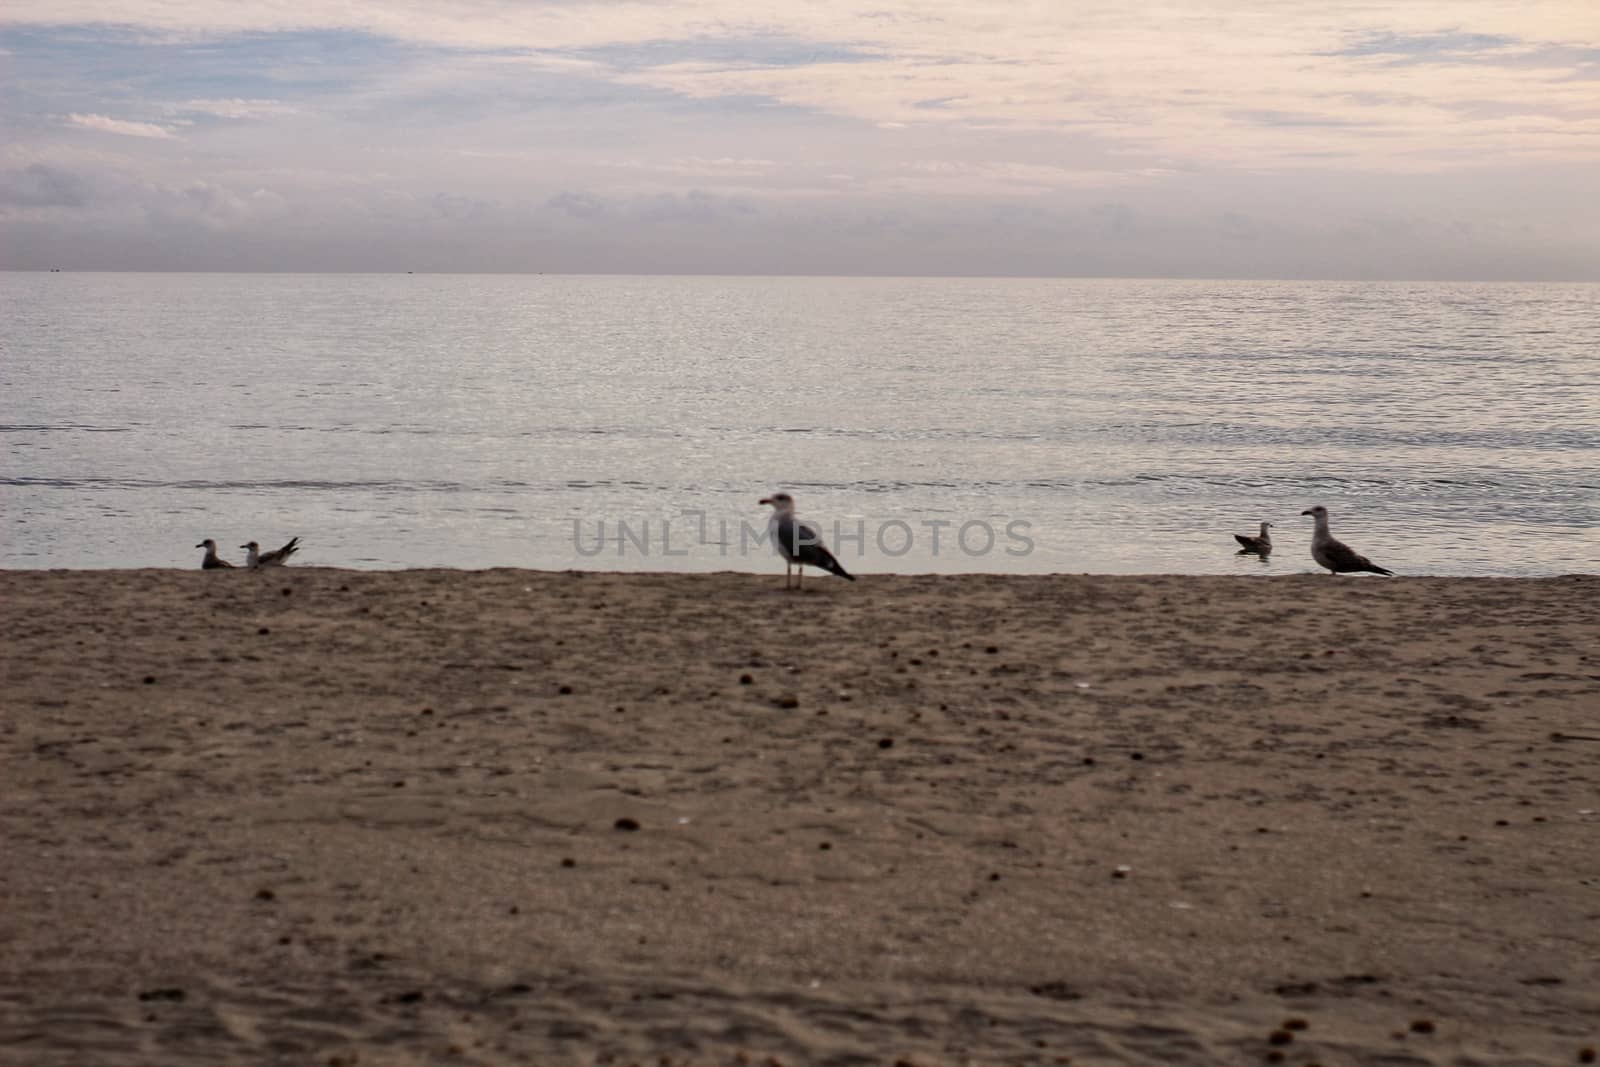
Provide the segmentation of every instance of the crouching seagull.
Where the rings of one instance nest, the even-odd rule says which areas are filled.
[[[1269,522],[1261,522],[1259,536],[1254,536],[1234,534],[1235,539],[1241,545],[1240,554],[1246,554],[1251,553],[1266,556],[1272,551],[1272,544],[1268,530],[1274,525]]]
[[[1361,572],[1368,572],[1392,576],[1393,572],[1377,565],[1332,536],[1329,530],[1328,510],[1323,506],[1315,505],[1300,514],[1313,516],[1315,526],[1311,547],[1311,554],[1314,561],[1334,574]]]
[[[774,508],[768,526],[775,549],[786,561],[786,589],[790,587],[790,567],[796,568],[794,586],[799,589],[803,582],[803,565],[810,565],[852,581],[854,577],[846,571],[824,545],[816,528],[795,518],[795,502],[790,494],[780,492],[760,500],[759,504],[770,505]]]
[[[203,547],[206,551],[201,565],[201,569],[232,569],[235,565],[217,555],[215,541],[208,538],[193,547]]]
[[[279,549],[260,554],[258,542],[252,541],[240,546],[247,550],[246,566],[251,569],[284,565],[292,554],[298,551],[298,535]]]

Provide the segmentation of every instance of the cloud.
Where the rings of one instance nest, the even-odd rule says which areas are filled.
[[[1400,57],[1413,62],[1455,62],[1489,55],[1500,55],[1523,43],[1518,38],[1501,34],[1450,32],[1423,34],[1409,34],[1381,31],[1361,33],[1353,42],[1343,48],[1324,53],[1333,56],[1373,56]]]
[[[237,231],[245,227],[275,220],[283,214],[285,206],[282,196],[263,189],[242,191],[204,181],[191,183],[179,188],[146,188],[139,191],[140,204],[160,226],[189,225],[220,232]]]
[[[666,193],[635,197],[603,198],[580,192],[565,191],[549,198],[545,206],[562,215],[586,222],[605,221],[629,224],[690,224],[702,226],[757,216],[759,208],[747,199],[719,195],[700,189],[691,189],[684,193]]]
[[[569,54],[611,69],[632,70],[689,63],[700,65],[707,69],[737,69],[771,67],[806,68],[824,64],[870,62],[881,57],[877,52],[857,47],[784,35],[746,35],[714,36],[710,34],[696,38],[644,40],[575,49]]]
[[[277,100],[265,99],[234,99],[192,100],[170,106],[172,112],[182,114],[202,114],[228,119],[263,119],[296,114],[300,109]]]
[[[47,208],[53,207],[74,208],[85,206],[90,198],[90,185],[80,174],[57,167],[44,164],[34,164],[20,169],[0,172],[0,207]]]
[[[1600,165],[1600,45],[1591,5],[1578,0],[1413,0],[1401,6],[1349,0],[1261,8],[1231,0],[1200,0],[1159,10],[1118,0],[1006,5],[997,0],[818,0],[767,7],[734,0],[304,0],[294,5],[140,0],[8,0],[0,9],[7,73],[0,143],[8,218],[48,219],[67,249],[118,209],[127,240],[200,230],[206,248],[250,240],[301,266],[313,246],[341,265],[394,262],[364,249],[452,250],[450,264],[539,269],[553,265],[525,257],[542,227],[573,239],[560,262],[577,269],[784,269],[783,248],[796,248],[795,269],[963,270],[1002,270],[1079,269],[1061,242],[1101,242],[1085,268],[1121,271],[1308,270],[1318,244],[1305,231],[1347,187],[1362,190],[1339,210],[1349,220],[1451,212],[1468,220],[1527,220],[1551,247],[1600,240],[1593,195],[1549,180]],[[1221,234],[1261,250],[1261,260],[1205,260]],[[1420,243],[1457,232],[1444,224],[1407,230]],[[1156,234],[1193,235],[1194,248],[1167,247]]]
[[[1538,135],[1473,144],[1479,158],[1600,155],[1572,112],[1586,81],[1600,76],[1592,24],[1563,1],[1530,0],[1525,15],[1481,0],[1425,0],[1379,15],[1362,0],[1330,0],[1313,12],[1290,4],[1258,17],[1225,0],[1200,0],[1165,18],[1113,0],[994,9],[985,4],[881,0],[868,10],[846,0],[824,0],[759,10],[733,0],[674,0],[670,3],[460,1],[444,10],[418,0],[310,0],[300,5],[172,5],[162,0],[120,0],[113,28],[90,0],[11,0],[0,15],[48,45],[52,27],[75,26],[74,36],[122,41],[124,69],[150,50],[153,69],[139,80],[152,107],[231,119],[275,118],[303,109],[364,120],[392,117],[410,127],[550,109],[609,109],[847,122],[874,129],[1016,130],[1201,165],[1298,167],[1309,159],[1340,159],[1377,167],[1462,166],[1462,153],[1436,149],[1446,120],[1465,133],[1459,98],[1501,98],[1561,121]],[[1408,97],[1408,106],[1373,107],[1357,101],[1385,96]],[[698,153],[709,158],[744,154],[726,143]],[[1325,137],[1308,156],[1304,131],[1315,125]],[[481,142],[466,149],[515,151],[517,146]]]
[[[610,206],[606,201],[587,193],[566,191],[549,198],[546,205],[553,210],[580,220],[592,220],[606,217],[611,214]]]
[[[1359,125],[1371,125],[1339,117],[1267,109],[1229,112],[1228,117],[1244,123],[1273,127],[1347,127]]]
[[[168,128],[150,123],[114,119],[103,115],[72,113],[67,116],[67,121],[70,125],[102,132],[132,137],[158,139],[172,139],[176,136]]]
[[[344,270],[484,270],[635,273],[988,274],[1254,277],[1594,278],[1595,211],[1575,217],[1558,205],[1584,202],[1592,175],[1578,168],[1548,185],[1546,202],[1521,205],[1515,214],[1485,211],[1502,198],[1506,174],[1486,175],[1470,187],[1418,177],[1399,197],[1373,198],[1374,177],[1331,172],[1316,182],[1287,183],[1267,175],[1242,188],[1217,175],[1152,177],[1146,185],[1117,190],[1087,189],[1074,198],[995,200],[919,193],[794,201],[728,197],[700,189],[673,195],[601,196],[579,190],[534,201],[408,194],[374,181],[327,190],[230,182],[93,181],[93,194],[58,173],[0,173],[0,200],[56,201],[64,206],[0,211],[0,262],[7,266],[68,265],[105,269]]]

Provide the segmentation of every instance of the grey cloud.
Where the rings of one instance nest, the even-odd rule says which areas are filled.
[[[862,62],[881,58],[878,54],[846,45],[776,36],[724,37],[703,36],[689,39],[666,39],[571,50],[565,54],[603,63],[617,70],[638,70],[658,66],[688,63],[727,67],[802,67],[811,65]]]
[[[699,190],[691,190],[685,194],[667,193],[649,197],[642,204],[638,216],[642,221],[671,223],[684,222],[705,224],[740,216],[748,216],[755,213],[755,207],[746,200],[716,195]]]
[[[1518,38],[1501,35],[1454,32],[1431,34],[1400,34],[1384,31],[1365,34],[1345,48],[1319,54],[1335,56],[1383,56],[1396,57],[1415,62],[1454,62],[1486,52],[1498,52],[1522,43]]]
[[[1226,113],[1230,119],[1256,125],[1274,127],[1355,127],[1363,124],[1346,120],[1307,113],[1270,110],[1237,110]]]
[[[1124,235],[1133,233],[1140,225],[1137,212],[1126,203],[1116,202],[1110,202],[1097,205],[1089,209],[1089,214],[1096,224],[1097,228],[1109,234]]]
[[[90,184],[77,173],[42,164],[34,164],[22,169],[0,172],[0,206],[35,208],[46,207],[83,207],[91,198]]]
[[[1245,241],[1256,241],[1269,234],[1273,228],[1253,216],[1234,211],[1224,211],[1217,219],[1218,230],[1226,238]]]
[[[1536,50],[1527,57],[1524,65],[1531,67],[1550,68],[1569,68],[1568,80],[1600,80],[1600,48],[1586,47],[1550,46]]]
[[[563,215],[582,221],[614,220],[635,223],[665,224],[676,223],[708,224],[751,216],[757,213],[756,205],[744,199],[724,196],[696,189],[682,193],[670,192],[630,198],[601,198],[585,193],[566,191],[549,198],[545,206]]]
[[[492,201],[481,198],[445,193],[437,193],[425,199],[435,216],[452,221],[479,221],[493,217],[497,212],[499,206]]]
[[[82,209],[0,212],[0,265],[19,268],[365,270],[651,273],[875,274],[1088,276],[1595,279],[1595,225],[1586,171],[1575,168],[1547,184],[1548,197],[1517,206],[1501,227],[1489,226],[1505,176],[1417,176],[1393,211],[1374,211],[1358,174],[1264,176],[1245,190],[1220,175],[1179,177],[1108,197],[1103,190],[996,203],[964,198],[890,196],[841,199],[729,197],[698,191],[672,196],[603,196],[581,190],[527,198],[405,193],[391,187],[345,187],[334,200],[313,188],[266,191],[222,182],[164,186],[90,177],[92,200]]]
[[[593,220],[608,216],[611,212],[607,203],[587,193],[563,192],[552,197],[546,202],[548,207],[562,214],[583,220]]]
[[[1378,32],[1364,35],[1345,48],[1317,54],[1331,56],[1385,59],[1390,67],[1435,64],[1495,66],[1512,69],[1566,70],[1568,79],[1600,79],[1600,47],[1554,42],[1533,42],[1512,36],[1461,32],[1415,35]]]
[[[1465,117],[1480,120],[1493,120],[1522,117],[1553,117],[1569,121],[1580,121],[1600,115],[1600,100],[1596,101],[1595,106],[1580,110],[1543,105],[1533,105],[1521,102],[1479,99],[1468,99],[1446,102],[1440,105]]]

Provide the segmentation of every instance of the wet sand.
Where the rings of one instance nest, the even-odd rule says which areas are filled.
[[[1490,579],[875,576],[784,593],[780,576],[418,571],[379,573],[293,567],[270,572],[0,572],[0,1061],[9,1064],[1219,1064],[1570,1064],[1600,1041],[1600,577]]]

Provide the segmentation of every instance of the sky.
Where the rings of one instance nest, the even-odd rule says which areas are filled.
[[[1147,3],[1098,0],[601,0],[7,0],[0,8],[0,266],[8,269],[958,275],[1600,281],[1600,4],[1592,0],[1361,0]]]

